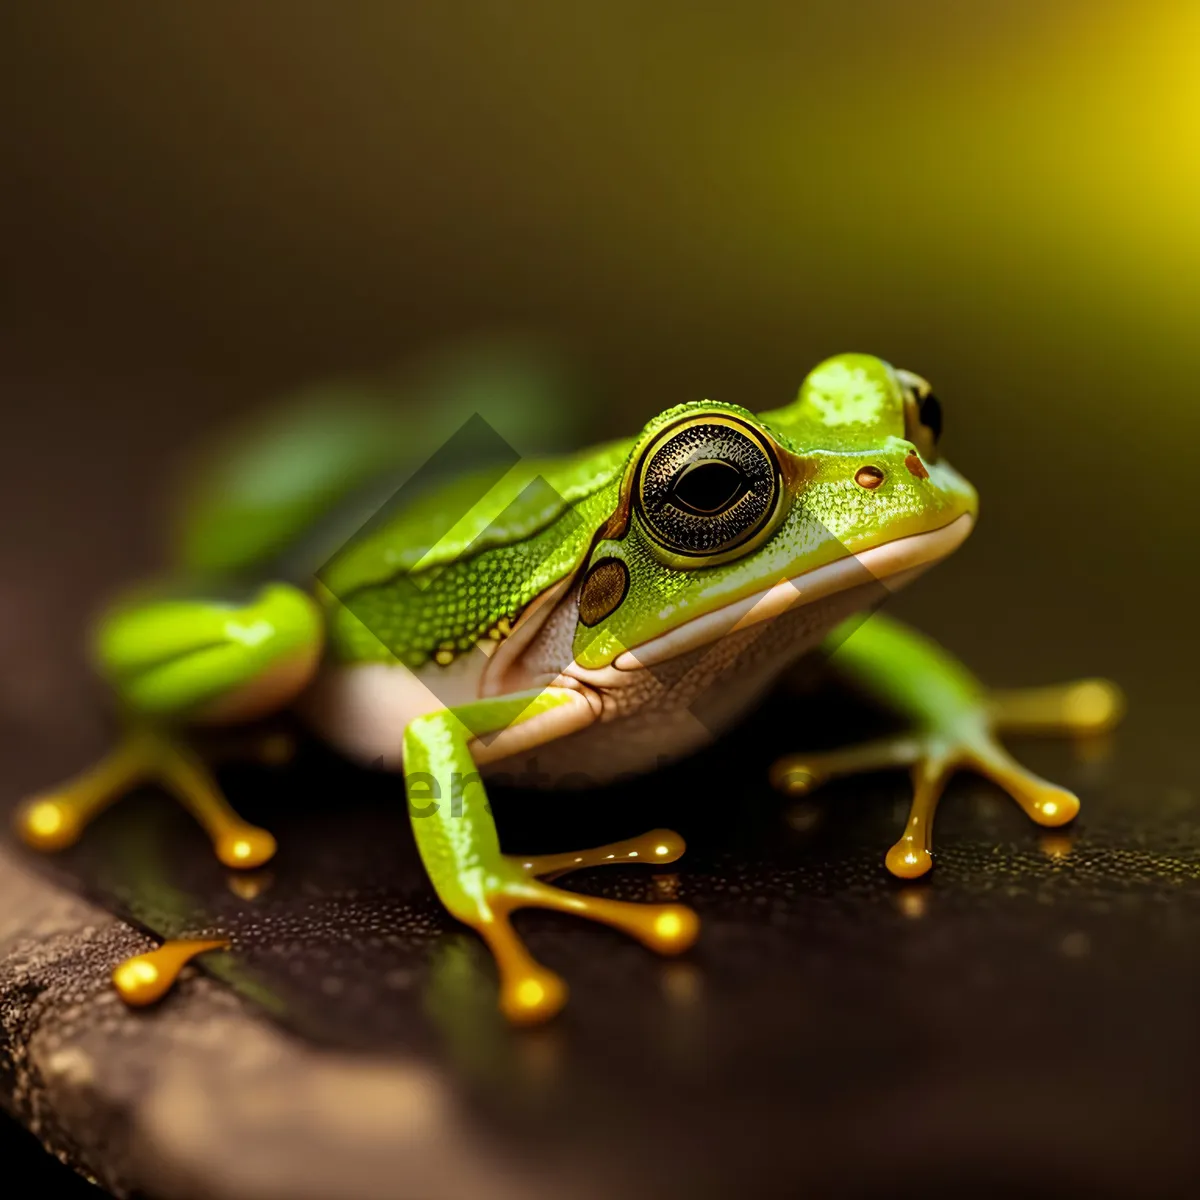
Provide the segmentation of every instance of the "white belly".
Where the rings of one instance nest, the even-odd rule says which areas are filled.
[[[800,607],[771,621],[741,630],[661,664],[613,674],[586,687],[597,701],[600,717],[585,728],[543,741],[510,757],[486,763],[486,774],[509,776],[518,785],[553,788],[604,784],[619,776],[647,772],[695,751],[729,728],[755,705],[795,660],[818,645],[830,629],[861,605],[861,598],[843,592],[836,601]],[[375,663],[326,667],[297,709],[317,734],[357,762],[395,770],[402,769],[404,728],[416,717],[477,699],[485,656],[468,654],[451,666],[418,674],[399,664]]]

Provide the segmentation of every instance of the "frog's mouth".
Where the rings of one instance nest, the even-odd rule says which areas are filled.
[[[783,581],[693,619],[618,656],[609,667],[593,671],[572,664],[566,673],[588,683],[613,685],[622,675],[674,659],[688,652],[716,642],[733,633],[776,618],[796,608],[807,607],[859,588],[864,589],[864,607],[882,598],[880,588],[893,593],[960,547],[974,528],[974,515],[967,512],[945,526],[868,548]]]

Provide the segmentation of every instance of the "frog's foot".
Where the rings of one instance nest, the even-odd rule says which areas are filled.
[[[537,963],[512,926],[509,915],[519,908],[536,907],[569,914],[613,926],[663,955],[681,954],[693,944],[699,932],[699,919],[691,909],[679,904],[642,904],[577,894],[551,885],[532,877],[528,859],[508,859],[506,863],[515,873],[489,877],[479,904],[472,913],[454,912],[483,937],[495,959],[500,978],[500,1008],[507,1018],[517,1024],[538,1024],[554,1016],[566,1004],[567,986],[558,975]],[[574,864],[550,869],[560,871],[592,864]],[[577,856],[563,855],[554,858],[573,859]]]
[[[77,841],[87,824],[110,804],[136,786],[149,780],[162,784],[191,812],[209,835],[220,862],[231,868],[254,868],[268,861],[275,854],[276,842],[270,833],[243,820],[229,805],[200,757],[181,741],[154,730],[142,729],[129,734],[117,749],[92,768],[57,789],[31,798],[17,811],[16,824],[18,834],[33,848],[47,852],[62,850]]]
[[[1103,681],[1091,680],[1060,687],[994,693],[982,704],[945,723],[827,753],[785,757],[772,767],[772,780],[778,789],[792,795],[807,793],[831,778],[904,766],[910,768],[914,794],[904,834],[886,855],[886,866],[896,876],[910,880],[926,874],[932,866],[931,840],[934,814],[949,778],[959,769],[975,770],[1003,787],[1035,823],[1053,828],[1073,821],[1081,806],[1075,794],[1043,779],[1021,766],[996,740],[1001,733],[1094,735],[1111,729],[1120,719],[1124,704],[1118,688]]]
[[[18,813],[18,832],[28,844],[48,852],[72,845],[92,818],[132,787],[147,781],[160,782],[188,808],[210,835],[220,859],[228,867],[256,868],[275,853],[274,837],[242,820],[228,805],[197,751],[178,731],[216,731],[227,740],[224,749],[214,744],[214,759],[229,755],[231,727],[261,720],[283,709],[317,670],[323,638],[320,612],[312,598],[287,584],[268,584],[244,605],[215,600],[141,596],[118,603],[99,623],[93,649],[97,667],[112,685],[135,729],[122,744],[99,764],[62,787],[29,800]],[[287,756],[285,740],[260,740],[257,753],[267,762]]]
[[[660,829],[637,838],[580,852],[524,858],[502,852],[495,824],[471,750],[472,740],[489,731],[505,735],[511,729],[534,738],[550,719],[553,737],[595,719],[589,701],[574,689],[550,687],[475,702],[417,717],[404,730],[405,784],[414,837],[431,881],[449,913],[481,934],[493,953],[500,975],[500,1009],[515,1023],[532,1024],[550,1019],[566,1002],[567,988],[561,979],[534,960],[511,925],[511,914],[519,908],[543,908],[609,924],[664,955],[686,951],[698,934],[699,920],[691,910],[679,904],[640,904],[579,894],[551,885],[541,877],[618,861],[670,863],[685,850],[682,838]],[[458,803],[438,804],[443,796],[456,796]]]

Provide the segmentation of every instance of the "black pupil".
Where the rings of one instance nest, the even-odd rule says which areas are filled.
[[[942,406],[936,396],[930,393],[922,400],[919,414],[921,422],[932,432],[935,443],[939,440],[942,434],[943,426]]]
[[[741,493],[745,484],[741,473],[733,464],[717,460],[708,460],[691,464],[682,472],[671,490],[672,498],[685,507],[695,512],[709,514],[724,511]]]

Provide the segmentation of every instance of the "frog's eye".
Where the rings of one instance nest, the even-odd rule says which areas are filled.
[[[662,431],[644,451],[638,468],[636,495],[638,513],[652,539],[668,553],[685,558],[708,559],[743,547],[767,527],[780,502],[780,468],[771,446],[759,431],[749,424],[722,414],[693,418]]]
[[[900,370],[898,374],[904,393],[906,438],[915,444],[923,457],[931,463],[937,459],[937,445],[943,432],[943,416],[941,403],[933,393],[930,385],[927,381],[911,372]]]

